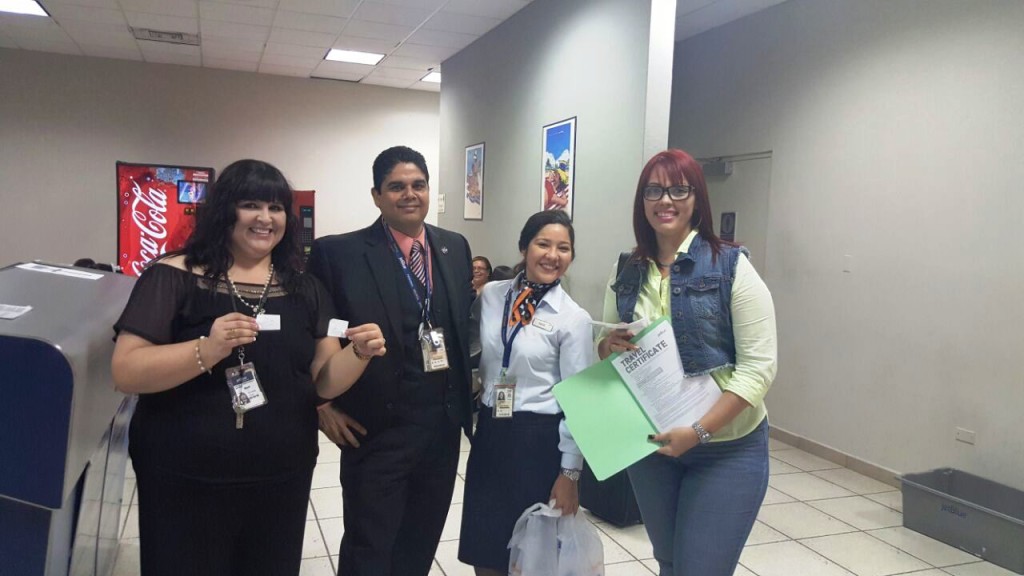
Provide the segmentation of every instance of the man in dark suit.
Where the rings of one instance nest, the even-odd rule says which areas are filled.
[[[387,354],[372,359],[360,380],[345,394],[320,409],[321,430],[342,448],[341,476],[344,504],[344,529],[338,567],[339,576],[424,576],[429,572],[451,502],[459,457],[460,429],[470,432],[469,316],[472,290],[471,252],[464,236],[423,223],[429,206],[429,174],[422,154],[400,145],[383,151],[374,162],[372,197],[382,216],[367,228],[351,233],[321,238],[314,243],[308,266],[330,291],[338,316],[354,325],[370,322],[379,323],[387,341]]]

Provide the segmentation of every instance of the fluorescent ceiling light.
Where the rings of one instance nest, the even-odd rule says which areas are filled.
[[[47,17],[50,15],[34,0],[0,0],[0,12],[7,12],[12,13],[34,15]]]
[[[383,54],[370,53],[357,51],[335,49],[331,49],[324,59],[328,60],[369,65],[375,65],[385,58]]]
[[[430,72],[420,80],[424,82],[435,83],[441,83],[441,72]]]

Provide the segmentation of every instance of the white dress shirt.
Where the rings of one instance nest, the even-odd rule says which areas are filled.
[[[524,326],[513,341],[508,370],[508,374],[516,378],[514,411],[554,414],[563,412],[552,392],[555,384],[591,365],[594,361],[593,334],[590,315],[582,308],[558,285],[550,289],[536,308],[531,324]],[[494,404],[494,387],[501,373],[503,352],[502,329],[506,296],[513,288],[514,279],[488,283],[481,293],[480,338],[482,350],[480,372],[483,382],[482,402],[489,410]],[[559,426],[562,468],[582,469],[583,458],[563,419]]]

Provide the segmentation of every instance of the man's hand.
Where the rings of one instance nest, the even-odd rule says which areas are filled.
[[[549,496],[549,500],[554,500],[553,508],[561,509],[563,516],[575,515],[579,508],[578,483],[559,473]]]
[[[340,446],[349,446],[358,448],[360,444],[355,434],[356,431],[362,436],[367,435],[367,430],[356,420],[342,411],[336,409],[330,404],[326,404],[318,408],[319,420],[319,428],[331,441]]]

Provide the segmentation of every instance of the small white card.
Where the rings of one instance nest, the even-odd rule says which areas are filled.
[[[337,319],[331,319],[329,323],[327,335],[334,337],[344,338],[349,325],[348,321]]]
[[[256,320],[259,327],[260,331],[279,331],[281,328],[281,324],[280,315],[276,314],[260,314],[256,316]]]

